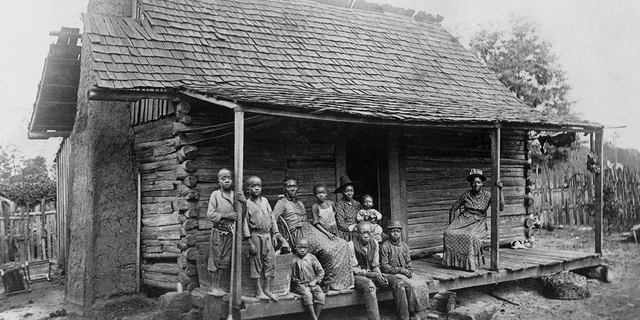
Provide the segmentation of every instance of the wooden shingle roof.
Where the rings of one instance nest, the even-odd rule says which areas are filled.
[[[573,119],[547,116],[524,105],[497,80],[496,76],[485,67],[437,22],[385,12],[372,12],[301,0],[139,0],[144,19],[116,18],[87,14],[85,27],[93,63],[95,86],[101,89],[176,89],[215,95],[242,102],[257,103],[272,107],[283,106],[350,115],[381,118],[400,121],[439,122],[524,123],[594,127],[599,125]]]

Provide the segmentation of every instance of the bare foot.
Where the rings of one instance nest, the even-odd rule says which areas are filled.
[[[265,294],[273,301],[278,301],[278,297],[270,292],[271,291],[265,291]]]
[[[258,295],[257,293],[256,298],[260,300],[266,301],[270,300],[270,297],[263,293],[259,294]]]
[[[207,290],[207,294],[209,294],[215,296],[223,296],[227,293],[225,291],[220,289],[220,288],[215,287],[211,287]]]

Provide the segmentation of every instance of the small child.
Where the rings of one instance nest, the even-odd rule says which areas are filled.
[[[320,285],[325,273],[321,265],[315,256],[308,252],[309,247],[307,239],[302,238],[298,240],[296,248],[296,257],[294,257],[292,272],[292,282],[294,285],[294,291],[302,296],[303,303],[314,320],[318,319],[325,303],[325,295]]]
[[[408,245],[401,240],[401,234],[403,227],[400,221],[396,220],[390,220],[387,227],[388,239],[384,242],[380,248],[380,266],[382,273],[391,274],[402,280],[406,287],[406,292],[409,312],[413,315],[412,319],[418,318],[418,313],[423,309],[423,305],[428,305],[428,292],[424,293],[424,288],[418,292],[418,286],[421,286],[421,282],[412,280],[413,272]],[[422,302],[416,293],[423,292]]]
[[[356,219],[358,222],[362,221],[366,221],[370,223],[372,228],[372,236],[374,240],[380,244],[382,241],[382,227],[378,224],[382,217],[381,213],[374,209],[373,208],[373,200],[371,196],[366,193],[362,198],[363,204],[362,202],[363,208],[358,213]]]
[[[333,240],[336,238],[337,228],[335,217],[335,204],[333,201],[326,199],[328,194],[325,185],[319,184],[314,186],[313,191],[318,201],[312,205],[313,221],[313,225],[330,239]]]
[[[250,195],[250,199],[246,199],[243,193],[237,193],[237,200],[243,204],[243,213],[246,217],[243,220],[243,236],[248,240],[250,247],[250,278],[255,279],[256,297],[261,300],[270,300],[277,301],[278,299],[271,291],[271,283],[276,273],[275,256],[275,252],[272,240],[272,233],[274,239],[278,239],[282,241],[282,247],[289,247],[287,241],[280,235],[270,206],[267,199],[260,196],[261,192],[261,179],[256,176],[252,176],[246,179],[246,187]],[[265,277],[265,287],[263,291],[261,282]]]

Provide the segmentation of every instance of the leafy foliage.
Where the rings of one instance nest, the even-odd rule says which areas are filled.
[[[565,73],[557,62],[556,57],[551,51],[551,44],[539,38],[537,25],[529,20],[512,20],[510,31],[501,31],[484,29],[475,34],[470,41],[471,48],[477,55],[498,77],[501,82],[528,105],[548,113],[569,114],[571,103],[567,99],[567,95],[571,88],[565,81]]]
[[[29,159],[24,162],[24,167],[20,170],[18,174],[14,175],[9,174],[7,178],[0,180],[0,193],[15,202],[18,206],[29,205],[34,205],[40,203],[45,199],[45,201],[54,200],[56,195],[56,183],[48,176],[45,159],[40,156],[33,159]]]
[[[12,170],[12,159],[6,151],[0,145],[0,181],[7,179],[11,176]]]
[[[615,182],[611,179],[605,179],[603,189],[603,216],[606,220],[606,224],[608,232],[610,233],[614,222],[619,216],[622,209],[622,205],[621,201],[617,198],[617,190]]]
[[[530,156],[534,165],[538,164],[538,165],[552,169],[556,167],[569,161],[572,151],[577,151],[580,147],[578,143],[575,144],[570,147],[564,147],[546,146],[546,153],[543,153],[540,151],[539,144],[532,144]]]

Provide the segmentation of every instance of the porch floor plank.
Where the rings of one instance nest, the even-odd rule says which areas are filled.
[[[526,253],[514,252],[505,252],[501,254],[501,258],[506,259],[521,261],[527,263],[543,265],[551,265],[565,262],[562,259],[545,257],[533,255],[530,255]]]
[[[459,289],[541,276],[563,271],[595,266],[602,264],[602,260],[598,254],[577,252],[537,249],[519,249],[501,248],[499,252],[499,271],[489,271],[489,261],[473,272],[447,268],[441,265],[441,258],[435,257],[413,261],[414,278],[424,280],[432,293],[445,290],[455,290]],[[244,297],[244,307],[241,311],[242,319],[255,319],[270,316],[305,312],[301,301],[297,297],[287,300],[283,299],[277,303],[257,301],[255,299]],[[333,292],[327,295],[325,308],[332,308],[363,304],[362,295],[356,292],[347,291],[343,293]],[[379,300],[387,300],[392,299],[391,292],[379,292]],[[490,257],[489,252],[485,252],[485,257]],[[197,306],[196,300],[192,299]]]

